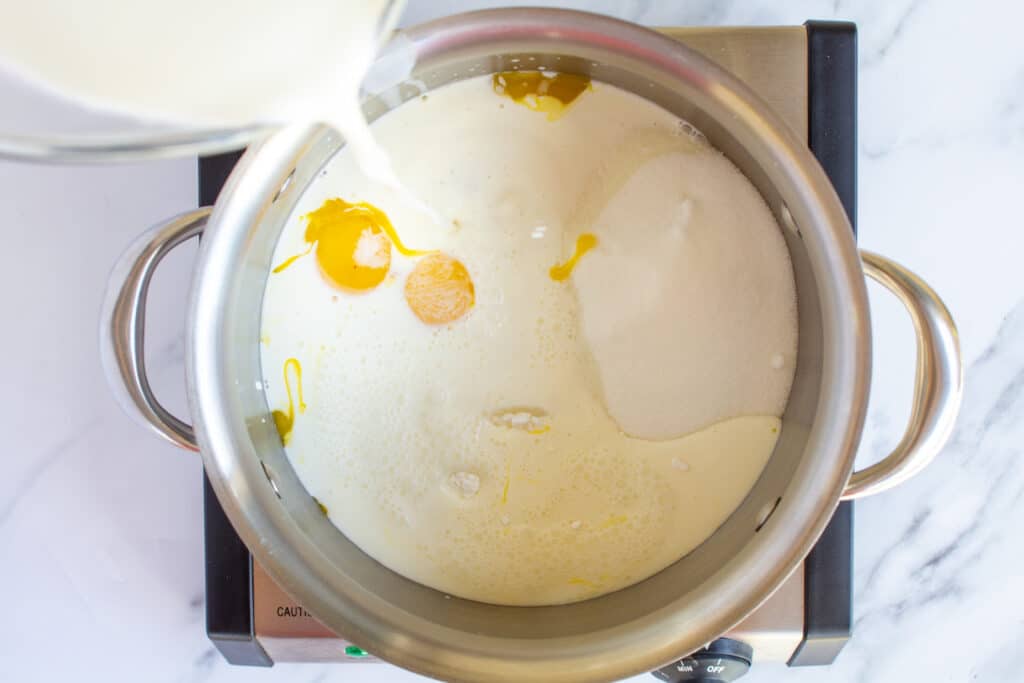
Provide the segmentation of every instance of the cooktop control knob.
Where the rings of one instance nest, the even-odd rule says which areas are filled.
[[[703,649],[677,661],[673,664],[651,672],[654,676],[669,683],[680,683],[686,681],[701,681],[711,683],[727,683],[735,680],[747,672],[751,666],[753,652],[751,647],[739,641],[725,638],[720,638]]]

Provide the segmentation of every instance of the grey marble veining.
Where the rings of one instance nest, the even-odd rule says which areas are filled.
[[[759,666],[745,680],[754,683],[807,680],[858,683],[916,680],[994,683],[1024,680],[1014,657],[1024,651],[1024,548],[1019,531],[1024,524],[1024,278],[1019,267],[1024,248],[1020,202],[1024,177],[1024,5],[1015,2],[918,0],[612,2],[549,3],[597,11],[652,25],[797,24],[809,18],[851,18],[860,26],[860,244],[907,264],[942,293],[958,321],[968,369],[963,413],[951,443],[931,468],[904,487],[858,504],[856,516],[855,635],[834,666],[825,670]],[[0,279],[7,306],[3,336],[5,468],[0,481],[0,545],[4,550],[4,581],[0,582],[0,656],[6,681],[190,681],[387,682],[419,680],[415,675],[385,665],[296,665],[258,671],[228,667],[204,637],[200,473],[197,458],[159,443],[120,414],[106,390],[97,354],[96,318],[107,271],[122,248],[143,227],[196,205],[194,163],[183,161],[106,168],[0,165],[0,218],[6,239]],[[876,461],[897,441],[909,409],[913,346],[909,325],[893,300],[871,289],[875,350],[872,398],[860,462]],[[183,411],[181,324],[191,253],[173,255],[155,284],[148,348],[156,388],[176,410]],[[499,3],[410,1],[405,23]]]

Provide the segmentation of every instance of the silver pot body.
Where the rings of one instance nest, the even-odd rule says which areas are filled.
[[[611,680],[655,668],[705,645],[750,614],[799,565],[825,527],[841,497],[882,489],[918,470],[947,436],[959,398],[960,378],[955,329],[933,291],[885,259],[865,264],[907,302],[919,331],[917,411],[902,450],[851,483],[850,476],[866,410],[870,372],[870,332],[864,273],[846,215],[825,175],[803,143],[745,85],[683,45],[641,27],[598,16],[557,10],[499,10],[459,15],[408,30],[405,36],[418,61],[411,79],[367,100],[366,111],[373,119],[407,99],[450,82],[521,65],[579,73],[636,93],[693,123],[753,181],[782,227],[794,267],[799,309],[799,345],[795,378],[776,450],[746,500],[704,544],[657,575],[613,594],[565,606],[519,608],[484,604],[447,596],[401,577],[362,552],[322,515],[289,463],[273,425],[261,386],[259,310],[276,240],[302,192],[343,143],[333,131],[319,127],[285,129],[249,148],[212,209],[183,216],[140,239],[115,271],[104,317],[105,359],[122,402],[178,445],[195,446],[190,428],[160,408],[145,381],[141,350],[141,307],[150,271],[168,249],[207,223],[196,268],[187,333],[187,382],[194,433],[208,476],[230,520],[259,563],[308,610],[330,628],[382,659],[444,680],[551,681]]]

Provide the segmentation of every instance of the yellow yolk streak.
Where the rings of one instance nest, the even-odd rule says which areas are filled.
[[[329,512],[327,507],[318,499],[314,496],[311,496],[313,501],[318,507],[318,508],[325,517],[329,517]]]
[[[625,515],[612,515],[607,519],[598,526],[599,529],[606,529],[626,523],[629,518]]]
[[[575,250],[569,260],[564,263],[553,266],[549,272],[552,279],[556,281],[563,281],[569,278],[577,263],[584,254],[597,246],[598,242],[596,235],[588,233],[584,233],[577,238]]]
[[[293,429],[295,416],[295,407],[292,389],[288,372],[289,367],[293,367],[296,383],[296,391],[298,398],[298,412],[305,412],[306,406],[303,399],[302,384],[302,368],[297,358],[288,358],[284,364],[283,369],[284,380],[288,398],[288,408],[287,413],[280,410],[273,410],[272,416],[283,445],[287,446]]]
[[[553,121],[561,117],[569,106],[585,91],[592,88],[589,77],[574,74],[560,73],[548,75],[540,71],[506,71],[497,73],[492,76],[492,86],[495,93],[509,97],[515,102],[532,110],[547,114],[548,121]]]
[[[301,252],[290,257],[277,266],[272,269],[272,273],[276,274],[282,272],[298,259],[310,253],[314,245],[310,244],[305,251]]]
[[[573,585],[577,585],[586,587],[591,588],[596,588],[598,585],[584,578],[580,577],[573,577],[568,580],[568,584]]]

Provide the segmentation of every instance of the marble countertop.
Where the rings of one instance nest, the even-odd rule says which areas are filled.
[[[1013,655],[1024,651],[1024,543],[1024,467],[1019,458],[1024,431],[1024,283],[1019,263],[1024,249],[1019,203],[1024,181],[1024,44],[1017,30],[1024,22],[1024,4],[935,0],[799,0],[795,2],[646,1],[553,3],[605,12],[650,25],[798,24],[811,17],[856,20],[860,30],[860,243],[912,267],[943,295],[959,324],[968,377],[962,415],[951,443],[929,469],[907,485],[858,504],[856,511],[855,634],[829,669],[788,670],[776,665],[758,666],[744,681],[969,681],[1000,683],[1024,678]],[[0,218],[5,238],[0,280],[8,308],[0,355],[7,359],[1,401],[7,450],[0,485],[0,542],[5,560],[0,590],[0,654],[5,680],[20,681],[366,681],[396,683],[420,678],[385,664],[281,665],[269,670],[232,668],[204,636],[200,464],[198,458],[160,443],[122,415],[107,389],[97,354],[97,314],[108,270],[120,252],[142,228],[197,205],[194,159],[138,165],[75,167],[0,164]],[[859,462],[878,460],[897,440],[909,411],[914,355],[911,327],[894,300],[871,286],[875,357],[870,411]],[[182,319],[193,250],[181,249],[160,269],[152,296],[148,356],[156,390],[183,413]],[[413,23],[447,12],[498,3],[411,1],[403,21]],[[27,108],[20,116],[44,115]]]

